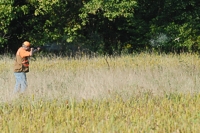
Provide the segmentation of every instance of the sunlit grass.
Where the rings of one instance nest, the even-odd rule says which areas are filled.
[[[98,132],[159,132],[172,132],[177,133],[181,132],[196,133],[200,132],[200,95],[199,91],[200,81],[200,63],[199,56],[195,54],[184,54],[176,55],[172,54],[164,55],[159,55],[142,53],[138,54],[119,57],[113,57],[83,58],[79,60],[51,56],[47,57],[39,57],[30,59],[30,71],[27,75],[28,81],[28,87],[25,94],[13,94],[15,81],[13,73],[13,68],[14,58],[5,56],[0,59],[0,117],[0,131],[3,132]]]

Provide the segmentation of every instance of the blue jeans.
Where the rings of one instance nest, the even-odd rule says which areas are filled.
[[[20,73],[14,73],[16,80],[16,82],[14,90],[15,93],[20,91],[22,93],[26,90],[27,86],[27,82],[26,73],[22,72],[18,72]]]

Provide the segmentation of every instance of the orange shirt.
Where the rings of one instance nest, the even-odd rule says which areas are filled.
[[[17,52],[16,55],[18,55],[22,58],[29,56],[28,57],[30,56],[30,52],[25,50],[23,47],[20,47]]]
[[[30,57],[30,52],[25,50],[23,47],[20,47],[17,52],[16,55],[15,63],[14,68],[14,72],[29,72],[29,64],[28,57]]]

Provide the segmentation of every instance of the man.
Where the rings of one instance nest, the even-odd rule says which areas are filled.
[[[20,91],[22,93],[26,90],[27,86],[27,84],[26,73],[29,72],[29,60],[28,60],[30,56],[33,56],[33,52],[34,53],[40,50],[40,48],[38,48],[34,50],[34,48],[30,48],[31,45],[30,42],[26,41],[21,45],[23,46],[19,48],[16,54],[15,64],[14,65],[14,73],[16,80],[15,89],[14,87],[14,92],[16,92]]]

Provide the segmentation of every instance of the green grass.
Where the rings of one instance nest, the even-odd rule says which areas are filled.
[[[56,99],[48,101],[43,99],[39,100],[35,100],[29,97],[21,97],[17,100],[13,102],[1,104],[0,109],[0,125],[1,123],[0,131],[3,132],[79,132],[96,132],[94,133],[103,132],[109,132],[113,133],[118,132],[159,132],[186,132],[190,133],[191,132],[198,133],[200,125],[200,95],[172,94],[161,97],[152,96],[151,94],[141,94],[133,97],[125,101],[120,96],[116,95],[115,98],[103,100],[84,100],[77,102],[72,99],[66,100],[60,99]]]

